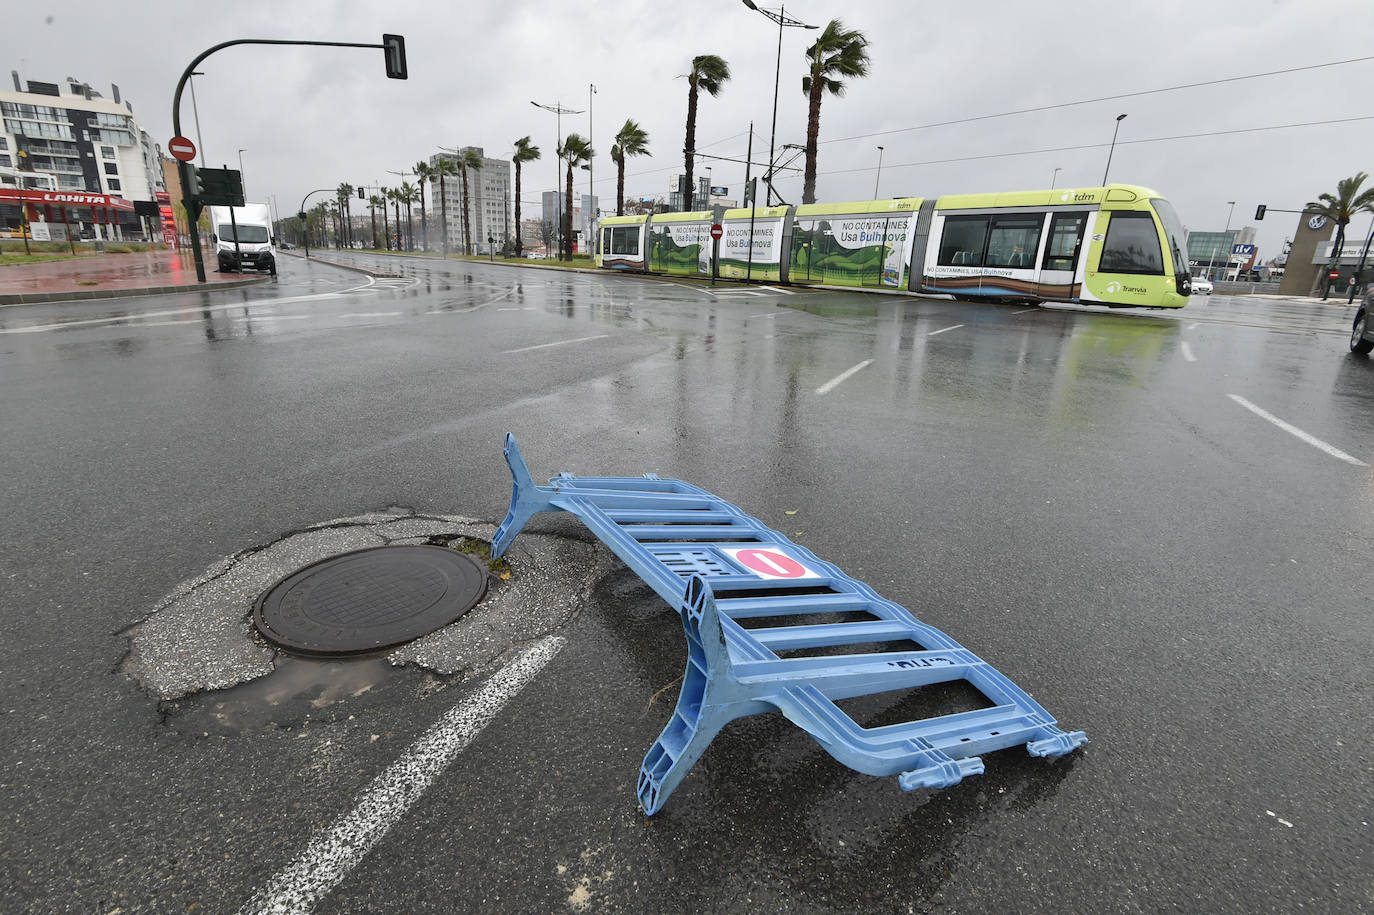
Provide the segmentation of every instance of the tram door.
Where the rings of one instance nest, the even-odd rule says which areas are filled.
[[[1075,282],[1075,275],[1083,246],[1084,231],[1088,215],[1086,212],[1061,212],[1052,214],[1048,240],[1038,283],[1039,295],[1054,299],[1076,299],[1079,295],[1079,289]]]

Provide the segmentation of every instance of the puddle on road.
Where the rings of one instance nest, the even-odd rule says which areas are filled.
[[[351,659],[313,659],[282,654],[269,675],[226,689],[160,703],[165,725],[186,736],[233,736],[271,729],[293,730],[309,724],[345,719],[376,705],[428,695],[446,686],[450,679],[411,667],[391,664],[385,656]]]

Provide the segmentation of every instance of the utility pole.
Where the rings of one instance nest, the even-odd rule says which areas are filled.
[[[560,255],[565,241],[561,239],[561,232],[562,220],[559,216],[561,208],[558,204],[562,197],[560,190],[563,176],[562,155],[557,152],[562,147],[561,120],[562,114],[581,114],[583,111],[563,107],[560,101],[556,101],[552,106],[536,102],[532,100],[531,104],[537,107],[556,114],[556,180],[553,187],[555,204],[554,214],[560,240]],[[572,248],[569,242],[569,253]]]

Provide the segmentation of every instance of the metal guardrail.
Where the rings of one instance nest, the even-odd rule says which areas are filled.
[[[534,513],[562,510],[572,513],[678,612],[687,638],[688,662],[675,712],[643,762],[636,792],[646,814],[656,813],[724,725],[735,718],[776,709],[814,737],[834,758],[860,773],[897,776],[903,790],[947,787],[984,770],[981,754],[1024,744],[1031,756],[1061,756],[1088,741],[1083,731],[1065,732],[1029,695],[954,640],[719,497],[682,481],[646,476],[579,478],[564,472],[544,486],[535,485],[513,436],[507,435],[504,452],[514,480],[510,511],[492,541],[492,556],[501,556]],[[837,704],[860,696],[963,680],[986,698],[990,707],[865,729]],[[840,622],[815,622],[816,617],[838,617]]]

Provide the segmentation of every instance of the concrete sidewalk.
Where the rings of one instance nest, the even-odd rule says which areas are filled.
[[[226,289],[266,282],[272,279],[269,275],[219,273],[207,268],[207,284],[197,284],[193,260],[189,252],[156,251],[124,254],[92,254],[70,259],[32,264],[6,265],[0,257],[0,305],[7,305],[57,301],[112,298],[170,293],[192,289]]]

